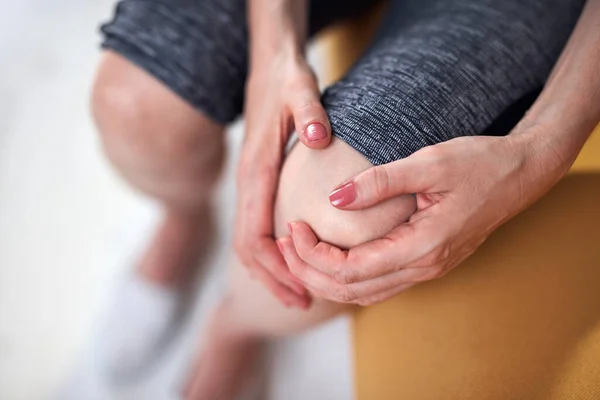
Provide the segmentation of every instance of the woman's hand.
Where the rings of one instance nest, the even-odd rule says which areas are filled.
[[[252,275],[261,280],[279,300],[288,306],[308,307],[310,300],[305,288],[290,272],[275,242],[273,235],[273,207],[284,150],[294,126],[303,145],[317,149],[327,146],[330,140],[331,132],[327,116],[320,102],[320,93],[315,76],[302,56],[280,54],[257,61],[253,64],[246,91],[246,133],[237,175],[238,201],[235,240],[235,248],[243,264],[250,269]]]
[[[495,229],[538,199],[563,176],[567,168],[565,160],[556,156],[556,149],[541,138],[549,133],[538,127],[532,127],[522,134],[505,137],[463,137],[425,148],[405,159],[369,169],[338,187],[330,195],[331,204],[346,211],[367,208],[391,197],[408,193],[416,193],[418,211],[405,223],[401,224],[383,238],[344,251],[318,240],[307,224],[298,221],[289,225],[291,238],[279,239],[286,261],[292,273],[317,294],[334,301],[369,305],[385,300],[417,283],[443,276],[475,251]]]

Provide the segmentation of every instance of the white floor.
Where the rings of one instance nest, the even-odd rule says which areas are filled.
[[[97,23],[109,15],[112,1],[108,0],[19,0],[0,0],[0,171],[0,400],[32,400],[52,398],[65,379],[76,370],[84,374],[86,346],[94,332],[113,288],[139,251],[157,218],[155,207],[130,191],[115,175],[102,157],[87,109],[88,90],[98,56]],[[272,370],[272,383],[268,389],[271,399],[347,400],[352,396],[348,320],[339,319],[310,333],[277,345]],[[208,308],[218,295],[227,253],[231,251],[229,241],[232,219],[232,164],[239,149],[241,126],[237,126],[229,137],[233,149],[227,174],[219,196],[219,215],[221,222],[218,250],[211,261],[212,269],[199,295],[197,311],[179,341],[154,375],[138,386],[119,393],[96,388],[93,393],[79,393],[76,400],[103,399],[167,399],[185,367],[197,331]]]

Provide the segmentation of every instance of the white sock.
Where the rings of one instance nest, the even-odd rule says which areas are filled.
[[[113,306],[108,315],[106,327],[98,338],[96,349],[99,365],[111,380],[125,382],[138,376],[151,366],[169,343],[175,334],[179,323],[178,318],[183,308],[184,295],[175,289],[165,287],[149,282],[134,272],[119,289]]]

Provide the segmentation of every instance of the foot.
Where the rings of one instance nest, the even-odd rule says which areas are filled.
[[[109,313],[107,324],[99,338],[96,348],[97,360],[98,364],[110,382],[121,384],[132,381],[144,374],[156,361],[171,341],[177,331],[186,303],[183,292],[171,287],[161,286],[148,281],[138,274],[134,273],[122,285],[115,299],[115,303]]]
[[[208,207],[205,211],[194,215],[169,212],[137,268],[120,287],[112,308],[109,312],[107,324],[98,340],[97,350],[98,364],[112,383],[125,383],[141,376],[151,367],[176,335],[188,305],[187,296],[191,288],[189,284],[193,277],[201,254],[207,251],[207,234],[210,230],[209,211]]]

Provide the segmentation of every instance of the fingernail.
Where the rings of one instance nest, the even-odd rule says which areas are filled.
[[[305,133],[306,138],[309,142],[313,142],[321,140],[327,137],[327,133],[326,129],[324,125],[320,123],[312,123],[305,129]]]
[[[329,195],[329,199],[331,204],[336,207],[341,207],[346,206],[352,203],[355,199],[356,195],[356,191],[355,187],[354,182],[351,181],[333,190]]]
[[[288,231],[291,236],[293,236],[293,228],[291,223],[287,223],[287,225]]]
[[[279,249],[279,250],[282,254],[284,253],[283,246],[279,240],[276,240],[276,243]]]

